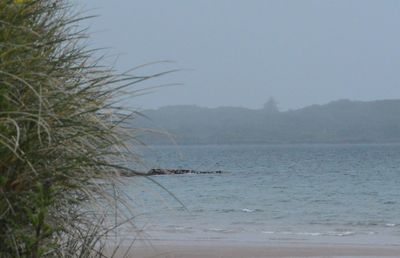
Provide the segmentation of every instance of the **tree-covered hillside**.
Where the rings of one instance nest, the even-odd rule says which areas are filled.
[[[184,144],[239,144],[276,143],[367,143],[390,142],[400,142],[400,100],[388,100],[365,102],[344,100],[340,100],[323,105],[313,105],[297,110],[281,112],[272,112],[266,108],[257,110],[235,107],[205,108],[194,106],[173,106],[165,107],[155,110],[149,110],[143,111],[147,118],[140,118],[135,124],[142,126],[155,129],[169,133],[177,143]],[[173,143],[171,138],[164,135],[145,140],[149,142],[159,144]]]

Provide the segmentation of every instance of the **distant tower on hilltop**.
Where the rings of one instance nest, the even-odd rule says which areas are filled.
[[[275,113],[279,112],[278,105],[274,98],[272,97],[270,97],[268,101],[265,103],[263,107],[266,112],[271,113]]]

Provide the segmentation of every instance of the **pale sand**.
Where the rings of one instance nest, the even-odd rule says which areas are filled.
[[[145,246],[135,246],[129,251],[129,255],[124,257],[145,258],[268,258],[297,257],[346,258],[355,257],[359,258],[364,257],[372,258],[385,257],[400,257],[400,246],[375,246],[369,245],[363,246],[341,245],[296,245],[288,246],[284,245],[278,246],[257,245],[238,243],[240,244],[219,244],[210,242],[209,244],[205,243],[195,244],[197,243],[187,243],[183,244],[175,243],[159,243],[153,244],[153,247]],[[118,257],[123,257],[124,250],[121,247]]]

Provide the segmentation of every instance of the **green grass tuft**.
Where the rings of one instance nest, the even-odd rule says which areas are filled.
[[[105,229],[96,225],[96,215],[87,211],[97,203],[97,207],[107,208],[114,207],[119,200],[112,190],[118,180],[119,172],[130,169],[121,166],[125,160],[137,159],[126,143],[136,132],[129,129],[125,121],[135,115],[114,103],[133,85],[161,74],[139,77],[116,73],[111,69],[103,67],[93,57],[94,52],[90,50],[82,43],[86,37],[85,32],[79,29],[78,22],[83,18],[72,14],[66,0],[42,0],[20,1],[0,0],[0,257],[102,257],[99,236]]]

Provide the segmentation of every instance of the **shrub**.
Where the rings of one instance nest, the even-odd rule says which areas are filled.
[[[117,181],[120,172],[129,169],[122,166],[124,159],[136,159],[126,142],[128,138],[132,138],[132,133],[124,122],[134,114],[118,106],[118,99],[131,85],[161,74],[139,77],[116,73],[111,69],[102,66],[94,58],[93,51],[87,49],[82,40],[86,38],[85,31],[79,29],[78,23],[82,18],[72,14],[67,3],[61,0],[0,0],[0,253],[1,257],[76,257],[101,255],[97,246],[99,230],[93,218],[98,214],[89,212],[94,203],[101,201],[99,207],[112,207],[117,200],[111,189]]]

